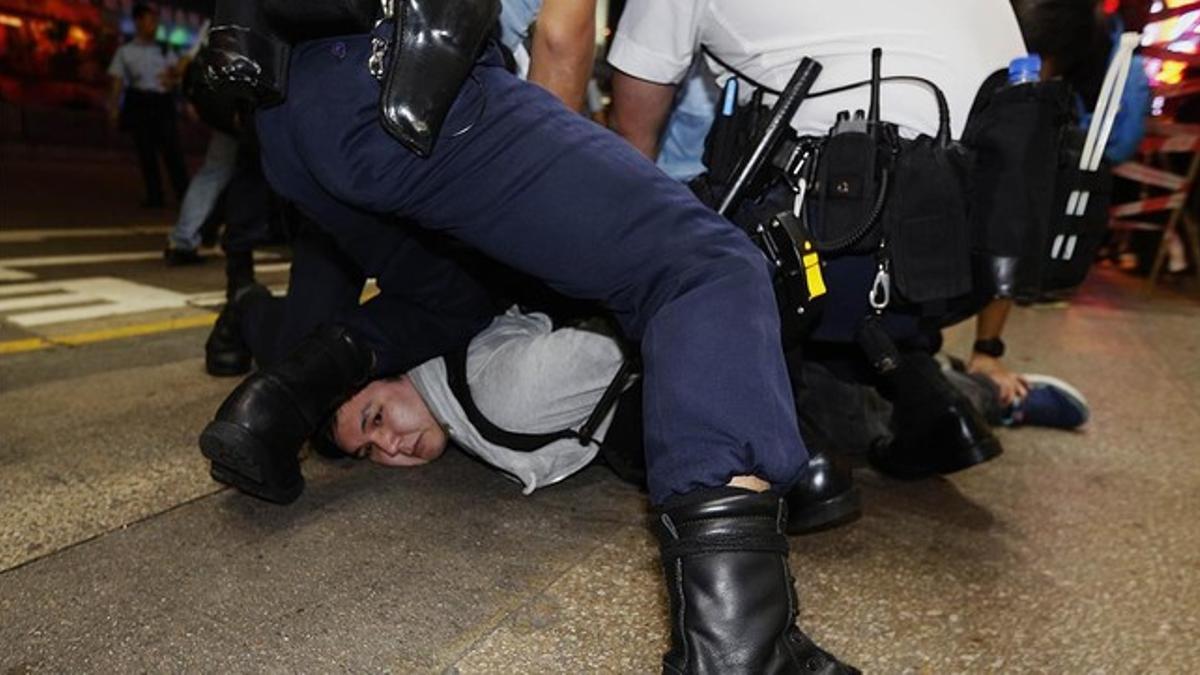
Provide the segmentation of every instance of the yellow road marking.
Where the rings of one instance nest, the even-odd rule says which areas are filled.
[[[23,339],[0,342],[0,354],[5,354],[32,351],[51,347],[53,344],[42,338],[31,338],[29,339]]]
[[[99,342],[192,328],[210,326],[216,321],[217,313],[206,314],[141,324],[136,324],[108,329],[44,338],[31,338],[0,342],[0,354],[26,352],[58,346],[67,346],[72,347]]]

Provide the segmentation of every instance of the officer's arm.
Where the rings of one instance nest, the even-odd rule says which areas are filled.
[[[580,111],[584,108],[587,83],[592,71],[596,35],[595,26],[596,0],[545,0],[539,12],[532,40],[531,62],[528,79],[542,86],[560,98],[570,108]]]
[[[613,102],[610,117],[610,124],[613,130],[623,137],[651,160],[657,159],[659,141],[673,104],[677,86],[673,84],[662,84],[634,77],[615,69],[612,82]]]

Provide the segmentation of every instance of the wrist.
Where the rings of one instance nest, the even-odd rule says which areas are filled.
[[[996,359],[1003,357],[1005,350],[1005,344],[998,336],[997,338],[981,339],[975,341],[973,347],[973,356],[980,355]]]

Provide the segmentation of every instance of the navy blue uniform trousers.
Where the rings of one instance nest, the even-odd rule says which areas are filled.
[[[271,367],[321,324],[329,322],[345,325],[376,354],[375,376],[399,374],[425,361],[462,348],[495,317],[496,309],[488,289],[461,267],[461,263],[435,245],[425,245],[399,227],[372,219],[370,228],[354,230],[357,238],[348,251],[340,248],[335,240],[311,221],[300,222],[292,243],[292,264],[286,298],[264,298],[241,308],[241,331],[259,367]],[[359,305],[365,278],[373,276],[382,292],[369,302]]]
[[[456,97],[431,157],[418,158],[386,133],[379,120],[380,85],[368,72],[369,38],[365,35],[303,42],[293,50],[287,101],[257,116],[265,172],[273,187],[326,229],[345,248],[369,246],[370,224],[401,216],[414,226],[447,234],[506,265],[536,277],[567,296],[601,301],[614,312],[629,337],[640,342],[644,369],[644,412],[649,492],[654,503],[704,487],[724,486],[735,475],[757,475],[784,491],[797,479],[808,458],[798,428],[780,342],[779,322],[767,260],[737,228],[708,209],[614,134],[569,111],[547,92],[508,73],[494,48],[478,63]],[[430,307],[455,302],[437,283],[438,258],[423,262],[409,255],[394,264],[423,266],[415,293]]]

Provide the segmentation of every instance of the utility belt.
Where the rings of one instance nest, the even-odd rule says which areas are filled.
[[[450,107],[495,26],[500,10],[499,0],[441,0],[435,3],[418,0],[218,0],[208,46],[213,51],[209,71],[213,89],[235,92],[261,106],[281,103],[286,94],[289,47],[303,41],[346,35],[372,34],[372,54],[364,65],[381,83],[380,111],[383,127],[406,147],[420,156],[429,156]]]
[[[705,162],[710,171],[692,186],[700,197],[744,229],[777,267],[776,289],[786,336],[797,337],[811,328],[828,291],[821,271],[824,259],[871,256],[876,275],[864,283],[870,309],[877,315],[886,310],[911,314],[935,324],[947,324],[972,314],[993,297],[1035,296],[1051,284],[1081,281],[1092,257],[1085,252],[1062,258],[1068,241],[1085,250],[1096,235],[1095,217],[1104,210],[1103,180],[1078,174],[1078,152],[1066,86],[1053,81],[1010,87],[1002,70],[981,86],[961,142],[951,141],[947,103],[934,84],[914,77],[881,78],[831,90],[827,93],[872,84],[877,102],[879,82],[896,79],[925,81],[937,96],[941,118],[937,135],[901,140],[894,125],[880,120],[876,103],[870,112],[842,113],[825,137],[799,137],[789,125],[769,138],[768,127],[790,106],[789,122],[800,102],[786,102],[787,88],[771,109],[762,104],[764,89],[758,86],[745,105],[723,102],[706,143]],[[1064,202],[1083,179],[1097,197],[1087,211],[1092,221],[1067,216]],[[1048,264],[1054,239],[1060,239],[1057,264]]]

